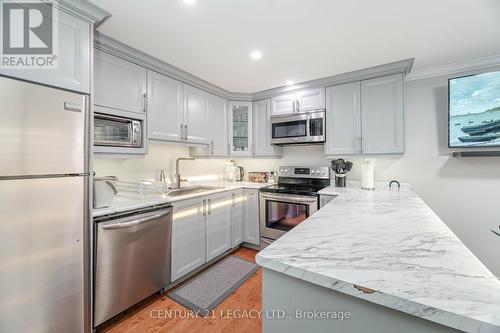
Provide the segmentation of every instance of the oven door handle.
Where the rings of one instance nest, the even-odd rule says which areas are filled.
[[[262,198],[267,199],[271,199],[283,201],[290,201],[296,203],[312,203],[317,202],[317,198],[316,196],[312,197],[299,196],[286,194],[279,195],[265,194],[261,193]]]

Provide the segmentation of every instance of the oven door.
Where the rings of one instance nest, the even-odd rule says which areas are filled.
[[[272,127],[272,139],[271,137],[272,144],[276,144],[299,143],[307,141],[309,129],[308,128],[308,114],[299,114],[297,115],[284,116],[278,117],[274,117],[271,119]]]
[[[96,113],[94,117],[94,146],[126,147],[135,148],[142,148],[142,132],[143,124],[141,120],[132,119]]]
[[[262,237],[273,239],[277,239],[303,221],[318,210],[318,206],[317,196],[302,196],[287,194],[274,194],[261,192],[260,195],[260,233]]]

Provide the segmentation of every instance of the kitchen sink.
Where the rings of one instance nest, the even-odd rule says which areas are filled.
[[[189,186],[191,187],[186,187],[172,190],[167,193],[167,196],[172,197],[176,197],[185,195],[189,195],[199,193],[207,192],[220,189],[224,189],[224,187],[218,186]]]

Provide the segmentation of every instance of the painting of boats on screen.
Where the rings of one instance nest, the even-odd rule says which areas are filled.
[[[452,148],[467,147],[485,147],[500,146],[500,71],[450,79],[449,82],[449,146]]]

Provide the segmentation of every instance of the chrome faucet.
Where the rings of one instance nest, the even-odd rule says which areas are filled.
[[[176,167],[175,171],[174,180],[172,187],[174,189],[179,189],[180,187],[181,176],[179,170],[179,162],[182,160],[194,160],[194,157],[185,158],[181,157],[180,157],[176,159]]]

